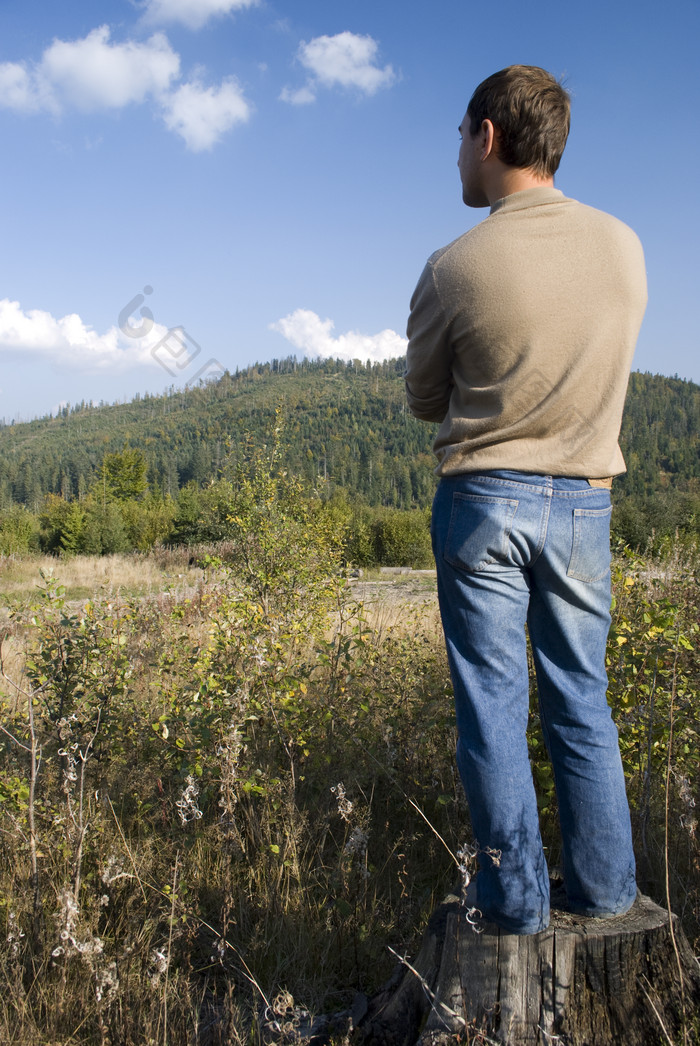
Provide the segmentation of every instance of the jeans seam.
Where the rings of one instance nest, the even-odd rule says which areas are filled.
[[[585,498],[598,496],[602,494],[609,494],[608,488],[583,488],[571,491],[561,490],[547,483],[530,484],[519,481],[487,476],[477,473],[463,473],[452,477],[443,477],[441,481],[472,481],[482,483],[487,483],[495,486],[508,487],[516,487],[525,491],[536,492],[548,491],[547,496],[567,498]]]
[[[529,567],[533,568],[543,551],[546,543],[552,500],[550,495],[545,500],[545,504],[541,518],[539,539],[537,548],[530,560]]]

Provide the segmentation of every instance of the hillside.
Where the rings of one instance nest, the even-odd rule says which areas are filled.
[[[64,408],[59,416],[0,428],[0,498],[36,508],[46,493],[63,493],[67,498],[81,495],[96,479],[104,453],[121,451],[125,444],[139,447],[147,458],[150,489],[173,495],[191,480],[201,483],[216,474],[230,444],[238,448],[248,436],[256,446],[268,440],[276,407],[283,406],[289,465],[310,481],[331,487],[339,485],[362,494],[371,503],[407,506],[429,500],[432,488],[431,428],[415,421],[405,408],[402,379],[403,361],[368,367],[292,360],[254,366],[199,389],[171,389],[166,395],[137,397],[128,404],[94,407],[83,405]]]
[[[406,410],[402,378],[404,360],[369,365],[289,359],[251,367],[199,388],[168,389],[167,394],[138,396],[128,403],[95,407],[82,404],[65,407],[58,416],[0,427],[0,510],[19,503],[37,513],[47,493],[61,494],[68,500],[79,498],[96,482],[105,453],[117,453],[127,446],[140,448],[146,459],[149,489],[155,494],[174,496],[189,483],[201,485],[217,474],[225,455],[241,456],[247,439],[257,446],[268,441],[276,408],[282,406],[287,465],[327,497],[340,489],[370,505],[406,508],[429,505],[435,484],[431,443],[436,427],[416,421]],[[629,472],[616,483],[616,501],[627,504],[627,525],[640,531],[691,525],[700,500],[700,386],[682,379],[635,373],[631,376],[621,440]]]

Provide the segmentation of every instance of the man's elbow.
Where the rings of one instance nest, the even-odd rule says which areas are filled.
[[[421,421],[442,423],[447,413],[449,405],[449,397],[445,399],[444,395],[418,396],[412,391],[409,383],[405,382],[407,402],[410,412]]]

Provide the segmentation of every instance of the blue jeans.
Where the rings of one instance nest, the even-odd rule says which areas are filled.
[[[635,871],[629,813],[617,734],[606,699],[605,649],[610,622],[610,495],[606,489],[591,487],[586,480],[502,471],[442,478],[433,505],[432,530],[441,614],[455,695],[458,732],[457,761],[480,851],[476,904],[486,918],[513,933],[528,934],[544,930],[549,922],[549,880],[541,839],[526,737],[529,703],[526,624],[531,643],[543,732],[554,772],[562,841],[562,867],[569,909],[581,914],[603,917],[625,912],[636,898]]]

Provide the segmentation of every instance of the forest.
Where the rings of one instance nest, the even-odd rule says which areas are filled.
[[[0,426],[0,553],[102,554],[223,540],[229,535],[225,508],[232,471],[253,449],[267,446],[274,428],[281,422],[280,456],[286,466],[324,507],[350,523],[347,558],[358,565],[379,564],[422,566],[428,558],[427,523],[435,482],[431,444],[437,427],[414,420],[405,407],[402,360],[371,364],[289,359],[251,366],[199,387],[169,388],[162,396],[140,395],[125,403],[65,405],[56,416]],[[614,536],[634,548],[652,550],[670,542],[695,543],[700,531],[700,387],[690,381],[634,372],[630,380],[621,438],[628,471],[614,482]]]

